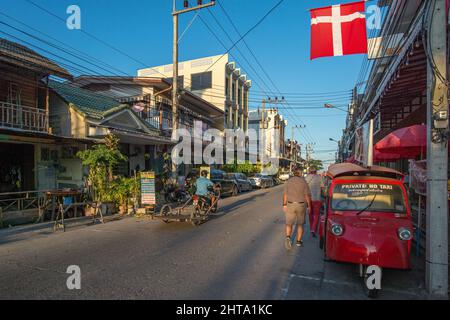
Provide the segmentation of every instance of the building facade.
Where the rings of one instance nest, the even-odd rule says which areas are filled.
[[[276,159],[283,168],[286,165],[285,160],[286,160],[285,155],[287,151],[286,138],[285,133],[288,122],[284,118],[278,111],[278,109],[270,109],[263,111],[259,109],[257,110],[251,110],[249,113],[249,129],[250,131],[257,134],[249,135],[249,153],[258,155],[258,160],[261,160],[262,156],[266,161],[269,159]]]
[[[127,105],[134,115],[154,130],[158,131],[165,143],[157,143],[147,146],[146,153],[151,155],[151,159],[162,152],[169,152],[174,144],[171,140],[172,134],[172,112],[171,85],[166,79],[160,78],[134,77],[82,76],[74,79],[74,84],[81,88],[103,96],[111,97],[122,104]],[[187,90],[181,90],[179,100],[178,128],[183,129],[190,133],[192,139],[199,139],[194,136],[194,130],[203,134],[209,129],[224,130],[224,112],[218,107]],[[185,174],[190,171],[192,165],[185,165],[179,167],[179,173]],[[204,148],[209,143],[206,141],[200,141]],[[193,157],[190,162],[194,163]]]
[[[215,56],[180,62],[178,83],[180,89],[189,91],[215,106],[224,112],[223,123],[224,127],[230,129],[241,129],[246,131],[248,127],[249,95],[252,83],[241,71],[234,62],[230,62],[228,54]],[[164,75],[169,82],[172,82],[173,72],[173,65],[167,65],[152,67],[138,70],[138,77],[160,77]]]
[[[48,83],[50,75],[66,79],[72,79],[70,73],[53,62],[30,49],[19,44],[0,38],[0,155],[0,193],[31,191],[39,189],[47,189],[55,186],[55,178],[58,172],[56,163],[60,146],[67,142],[62,138],[54,135],[51,125],[49,124],[50,104],[49,100],[50,94]]]
[[[417,253],[426,257],[426,282],[430,293],[437,292],[441,295],[447,295],[449,271],[448,266],[449,249],[447,249],[449,224],[447,205],[450,198],[446,199],[450,193],[444,185],[450,186],[450,174],[447,166],[440,165],[446,172],[437,179],[433,170],[433,160],[429,155],[433,147],[430,142],[437,133],[431,108],[440,101],[431,101],[432,77],[435,71],[430,62],[435,58],[430,55],[433,44],[431,37],[432,26],[430,16],[436,16],[441,9],[432,11],[438,2],[414,0],[379,1],[379,6],[387,6],[386,15],[375,54],[369,55],[373,60],[363,86],[358,85],[353,96],[342,141],[341,157],[348,161],[356,161],[355,156],[359,153],[356,147],[356,132],[372,118],[374,122],[374,162],[400,171],[410,178],[410,199],[416,232],[414,236],[417,247]],[[422,134],[432,138],[414,152],[407,153],[398,146],[397,154],[388,152],[382,153],[377,148],[377,143],[398,130],[406,131],[413,127],[421,127],[425,129]],[[426,167],[422,175],[421,182],[424,188],[418,188],[416,183],[412,183],[414,164],[420,163]],[[442,33],[448,39],[448,26],[442,25]],[[441,183],[442,189],[431,186],[437,181]],[[450,67],[447,55],[446,60],[447,71]],[[446,6],[443,2],[439,2],[441,8]],[[394,37],[398,41],[388,41]],[[448,135],[444,143],[448,144]],[[448,75],[443,76],[448,80]],[[434,263],[440,259],[440,263]]]

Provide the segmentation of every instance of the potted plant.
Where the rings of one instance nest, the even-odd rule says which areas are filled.
[[[105,214],[114,212],[114,196],[112,190],[114,185],[113,176],[113,167],[123,161],[127,161],[127,157],[120,152],[119,147],[119,139],[113,135],[108,135],[105,139],[105,143],[96,145],[84,151],[77,152],[77,156],[82,160],[82,164],[89,167],[88,183],[92,186],[93,200],[102,208],[102,212]]]

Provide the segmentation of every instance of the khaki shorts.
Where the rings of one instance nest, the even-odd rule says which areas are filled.
[[[306,221],[305,217],[306,215],[306,208],[307,208],[305,203],[302,204],[298,203],[288,203],[287,206],[287,211],[285,215],[286,217],[286,225],[296,225],[294,224],[304,225]]]

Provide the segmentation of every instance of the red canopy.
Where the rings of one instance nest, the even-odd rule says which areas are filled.
[[[379,151],[374,148],[374,162],[394,162],[402,158],[402,156],[398,154],[394,153],[383,153]]]
[[[375,149],[381,153],[389,153],[397,156],[397,160],[401,158],[414,158],[420,155],[424,155],[426,151],[427,141],[427,129],[425,125],[415,125],[413,126],[404,128],[394,131],[376,144]]]

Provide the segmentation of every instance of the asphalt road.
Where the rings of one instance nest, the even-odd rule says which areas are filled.
[[[100,225],[69,228],[67,232],[40,232],[31,236],[7,235],[0,233],[0,299],[240,299],[365,299],[355,266],[324,262],[316,239],[305,236],[305,247],[287,252],[284,248],[284,224],[281,203],[282,186],[268,190],[261,190],[222,200],[220,212],[213,219],[199,227],[194,227],[187,223],[177,223],[165,224],[156,220],[128,218]],[[383,291],[381,298],[392,299],[416,299],[422,295],[421,268],[410,272],[387,272],[384,276],[389,284]],[[67,290],[66,282],[69,275],[66,271],[69,265],[78,265],[81,270],[81,290]]]

